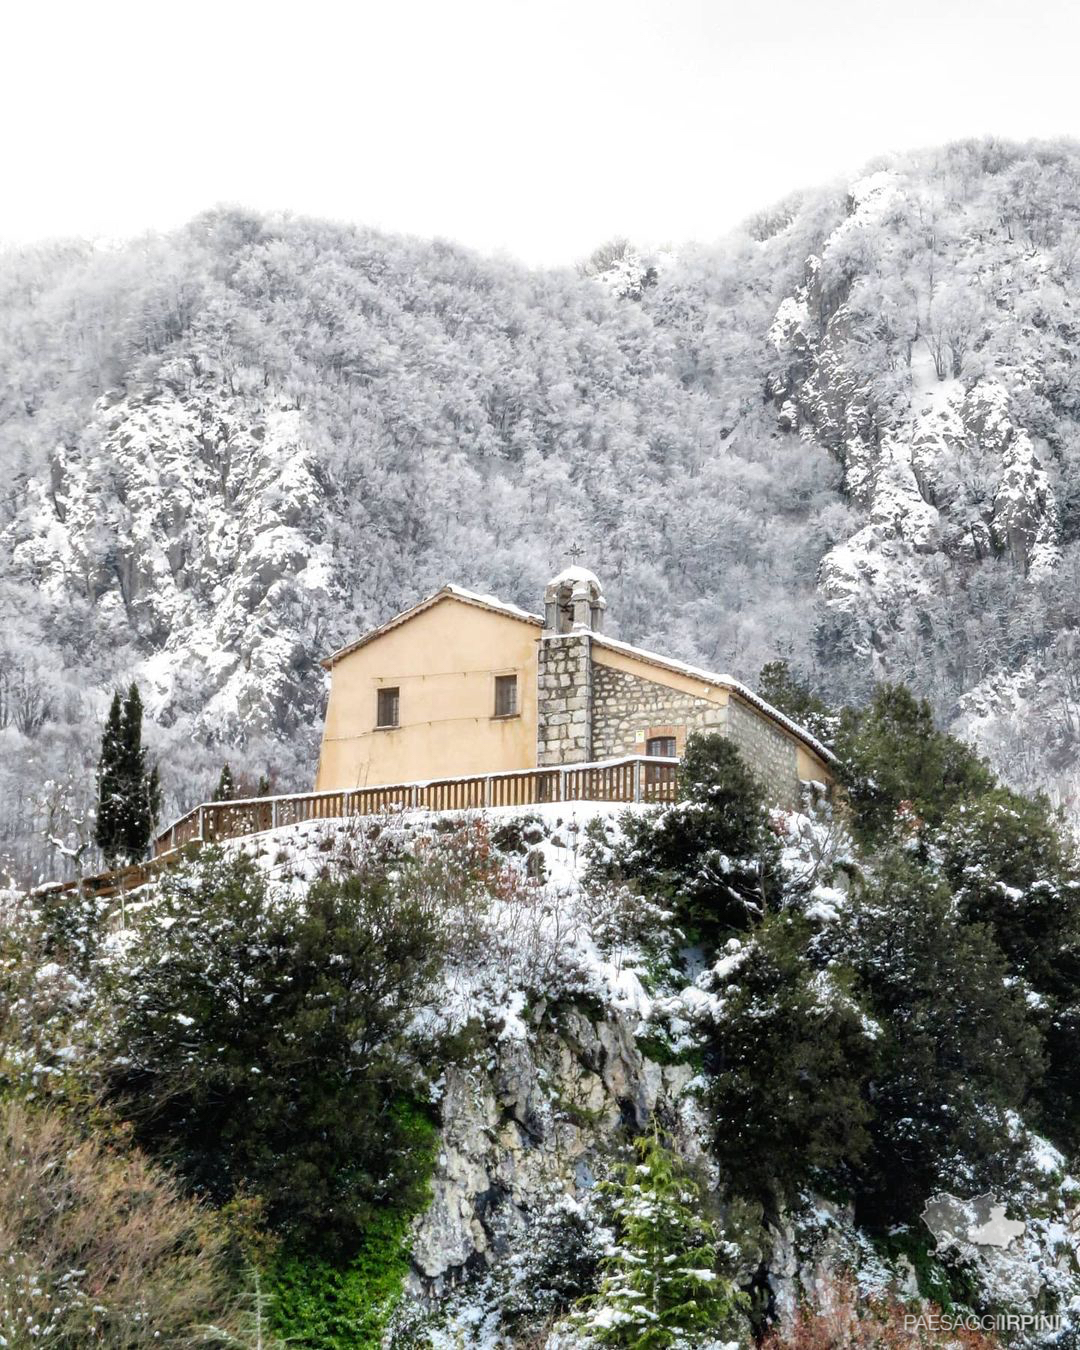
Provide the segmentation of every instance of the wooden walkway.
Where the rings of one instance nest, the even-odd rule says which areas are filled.
[[[148,881],[157,873],[180,860],[181,850],[314,820],[330,820],[407,810],[452,811],[494,807],[521,807],[562,802],[667,802],[675,799],[677,763],[675,759],[633,756],[590,764],[405,783],[350,790],[203,803],[175,821],[154,840],[152,859],[114,871],[38,887],[35,893],[45,898],[76,892],[102,898],[125,894]]]
[[[103,899],[125,894],[146,883],[154,876],[180,860],[180,854],[169,857],[155,858],[114,870],[62,882],[46,883],[34,888],[34,895],[45,900],[71,893],[79,893],[96,898]]]
[[[348,790],[204,803],[177,820],[154,841],[154,857],[162,857],[193,842],[217,842],[312,820],[371,815],[394,810],[453,811],[489,807],[524,806],[573,801],[594,801],[618,803],[671,801],[675,798],[677,759],[632,756],[585,765],[515,771],[484,775],[404,783]]]

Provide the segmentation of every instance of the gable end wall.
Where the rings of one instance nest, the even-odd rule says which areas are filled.
[[[593,753],[597,760],[642,752],[641,737],[648,727],[674,724],[692,731],[706,729],[723,730],[727,721],[727,706],[597,662],[593,667]]]
[[[597,760],[642,752],[642,736],[649,727],[673,725],[690,732],[708,730],[725,735],[737,746],[747,764],[764,785],[771,803],[794,810],[802,803],[796,742],[761,714],[732,696],[722,704],[594,661],[592,669],[592,754]]]
[[[802,804],[796,742],[782,731],[771,720],[732,696],[728,706],[729,714],[726,734],[739,750],[747,764],[765,786],[771,802],[786,809],[797,809]]]

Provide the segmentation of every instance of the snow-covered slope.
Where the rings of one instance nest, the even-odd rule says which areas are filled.
[[[317,658],[450,580],[531,608],[576,542],[605,583],[616,635],[753,683],[763,662],[785,656],[830,699],[861,699],[873,678],[902,678],[931,698],[942,719],[976,738],[1005,775],[1074,804],[1080,779],[1071,653],[1080,614],[1080,330],[1074,310],[1080,251],[1080,152],[1074,146],[981,142],[884,162],[858,179],[780,203],[720,245],[651,258],[622,245],[601,250],[580,274],[533,272],[451,247],[308,221],[217,211],[170,237],[112,250],[65,244],[0,258],[0,774],[0,852],[21,876],[53,866],[40,837],[83,815],[102,707],[115,684],[138,678],[153,718],[148,737],[161,758],[170,813],[206,795],[226,757],[252,777],[268,771],[281,789],[309,787],[325,687]]]
[[[313,880],[353,871],[366,853],[402,848],[424,857],[450,837],[457,868],[480,857],[496,885],[468,901],[468,942],[451,949],[419,1032],[452,1033],[471,1028],[470,1049],[435,1076],[432,1091],[442,1125],[429,1205],[414,1221],[406,1298],[395,1314],[403,1344],[408,1327],[422,1324],[426,1345],[487,1350],[510,1343],[506,1324],[561,1262],[567,1279],[584,1247],[601,1251],[610,1241],[595,1187],[629,1137],[658,1120],[710,1191],[720,1192],[725,1182],[714,1152],[700,1048],[736,987],[744,940],[733,938],[713,965],[692,947],[672,966],[673,914],[656,901],[589,875],[589,865],[618,835],[624,809],[586,803],[444,814],[390,813],[380,819],[311,822],[228,843],[226,853],[247,855],[267,880],[270,898],[302,898]],[[904,1257],[888,1257],[855,1222],[854,1207],[809,1194],[794,1197],[790,1210],[765,1222],[738,1269],[787,1329],[804,1299],[815,1301],[853,1274],[862,1296],[920,1298],[914,1270]],[[1021,1312],[1080,1300],[1072,1219],[1078,1184],[1067,1176],[1064,1158],[1045,1141],[1025,1132],[1034,1180],[1009,1195],[1010,1211],[1026,1221],[1022,1239],[1005,1250],[962,1246],[974,1297]],[[822,937],[843,919],[854,849],[841,826],[824,810],[812,814],[774,813],[787,883]],[[155,893],[148,887],[125,906],[127,923],[153,922]],[[812,1017],[845,993],[822,973]],[[535,1344],[568,1350],[575,1339],[539,1333]],[[109,941],[121,950],[129,939],[121,927]],[[439,902],[451,908],[462,900],[449,891]]]

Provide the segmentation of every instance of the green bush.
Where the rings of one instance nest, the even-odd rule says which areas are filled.
[[[410,1203],[390,1204],[372,1214],[364,1225],[355,1252],[347,1261],[334,1260],[289,1248],[272,1264],[267,1283],[273,1329],[289,1344],[308,1350],[378,1350],[386,1324],[400,1293],[409,1265],[408,1242],[410,1223],[422,1195],[415,1190]],[[425,1115],[414,1105],[401,1101],[392,1111],[411,1147],[414,1165],[426,1178],[434,1161],[435,1129]]]
[[[668,899],[679,922],[689,936],[715,946],[726,934],[745,930],[761,918],[781,896],[780,843],[770,828],[764,789],[745,764],[735,746],[717,732],[690,736],[679,772],[680,798],[675,804],[642,814],[627,813],[623,820],[624,840],[613,850],[613,871]]]
[[[935,728],[929,703],[918,700],[902,685],[879,684],[868,707],[858,710],[846,709],[842,715],[835,746],[839,759],[839,776],[851,808],[851,821],[860,840],[868,846],[881,846],[898,835],[925,826],[936,828],[955,804],[983,795],[996,785],[992,772],[970,747]]]
[[[915,1221],[927,1195],[940,1188],[1000,1185],[1008,1180],[1017,1142],[1009,1122],[1025,1107],[1042,1071],[1042,1047],[1020,987],[1008,978],[1008,968],[988,926],[964,921],[947,886],[902,853],[885,857],[849,898],[840,956],[856,970],[858,993],[883,1028],[881,1055],[872,1083],[872,1146],[860,1175],[861,1215],[876,1225]]]
[[[424,1044],[405,1032],[431,995],[443,948],[442,918],[428,891],[411,892],[404,874],[372,868],[339,881],[320,881],[300,900],[269,900],[259,874],[249,862],[210,853],[188,871],[170,878],[138,929],[134,942],[110,974],[110,1094],[131,1117],[140,1143],[175,1162],[195,1191],[222,1203],[244,1188],[262,1197],[274,1230],[332,1259],[352,1252],[387,1204],[409,1206],[421,1191],[423,1170],[401,1116],[388,1108],[415,1082]]]
[[[933,841],[941,857],[941,869],[954,890],[964,919],[988,924],[1013,971],[1041,993],[1071,998],[1080,990],[1080,879],[1075,844],[1067,838],[1045,799],[1029,799],[1000,787],[975,800],[961,802],[949,812]]]
[[[877,1056],[878,1029],[852,995],[850,973],[834,963],[826,968],[809,959],[810,928],[799,916],[784,913],[769,917],[748,941],[733,942],[716,968],[716,1010],[704,1053],[716,1151],[737,1192],[777,1208],[809,1183],[833,1190],[852,1181],[854,1167],[868,1150],[871,1111],[866,1091]]]

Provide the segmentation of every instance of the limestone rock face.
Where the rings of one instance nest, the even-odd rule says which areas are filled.
[[[687,1065],[661,1067],[641,1054],[628,1021],[616,1015],[593,1022],[582,1010],[561,1010],[556,1023],[541,1009],[536,1034],[528,1039],[497,1039],[485,1064],[447,1070],[441,1103],[442,1131],[430,1205],[417,1221],[413,1247],[412,1292],[437,1299],[464,1277],[498,1258],[515,1235],[527,1231],[530,1212],[554,1187],[572,1196],[593,1186],[596,1159],[646,1127],[658,1105],[674,1127],[686,1154],[701,1157],[701,1147],[688,1123],[683,1092],[693,1073]]]
[[[110,613],[125,642],[133,635],[147,654],[139,677],[148,714],[167,727],[181,722],[197,733],[236,743],[281,729],[308,725],[317,715],[309,672],[315,659],[311,638],[330,599],[330,551],[326,539],[326,495],[300,412],[283,406],[258,408],[209,385],[181,395],[169,392],[99,401],[89,438],[100,443],[95,455],[61,454],[54,460],[48,512],[29,504],[12,528],[14,565],[33,580],[44,598],[62,608],[76,591],[100,613]]]

